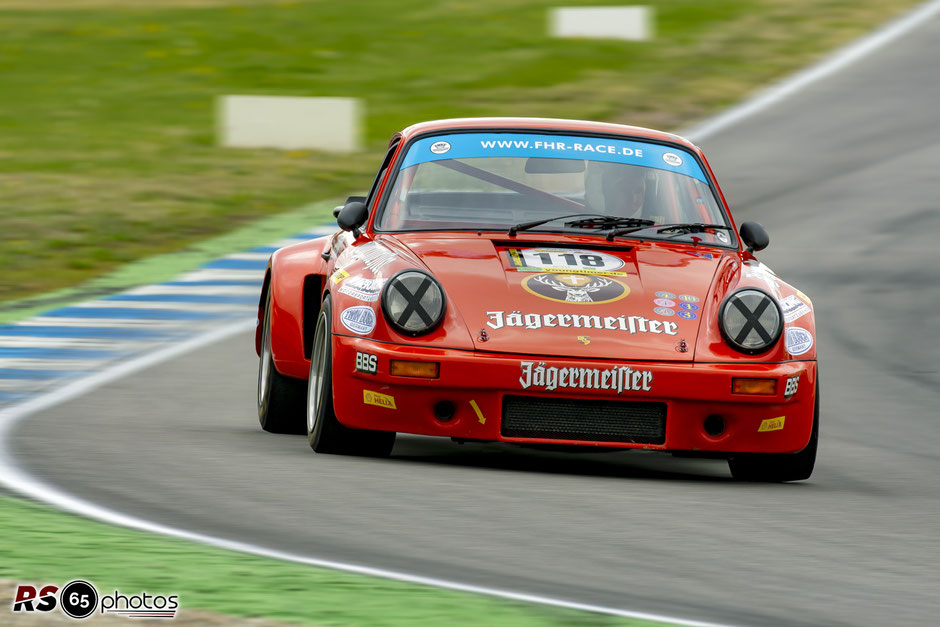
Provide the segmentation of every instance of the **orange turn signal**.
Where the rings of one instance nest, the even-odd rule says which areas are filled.
[[[732,394],[738,394],[765,395],[776,395],[776,379],[733,378],[732,383]]]
[[[439,372],[440,366],[439,362],[431,362],[409,361],[392,359],[390,362],[390,374],[397,376],[415,377],[435,379],[439,377]]]

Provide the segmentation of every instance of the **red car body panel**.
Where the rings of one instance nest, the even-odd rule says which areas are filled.
[[[751,286],[800,307],[799,316],[783,328],[798,327],[816,338],[810,299],[777,277],[739,244],[736,250],[657,240],[617,239],[612,242],[590,235],[524,232],[511,237],[505,232],[373,232],[374,210],[358,238],[347,232],[279,249],[269,263],[258,319],[262,319],[266,292],[271,293],[272,355],[278,372],[305,380],[311,364],[303,349],[324,296],[332,298],[333,397],[337,419],[351,427],[482,440],[685,451],[782,453],[799,451],[808,444],[813,423],[817,372],[815,344],[798,355],[789,354],[782,338],[768,351],[751,356],[733,349],[723,338],[717,321],[721,305],[729,293]],[[509,437],[500,428],[504,397],[515,396],[662,402],[667,408],[665,443],[655,444]],[[619,292],[610,302],[574,303],[539,295],[512,264],[512,249],[561,247],[599,251],[623,262],[616,276],[607,278]],[[384,322],[379,301],[364,302],[338,290],[352,276],[388,278],[407,267],[426,270],[440,281],[448,301],[442,323],[419,338],[402,335]],[[701,151],[688,141],[668,133],[618,125],[560,120],[494,118],[440,121],[412,126],[393,137],[391,163],[396,164],[412,138],[429,133],[476,129],[545,130],[607,134],[675,144],[697,156],[734,228],[725,200]],[[654,312],[657,291],[693,298],[699,307],[697,319],[662,318]],[[440,377],[428,379],[390,375],[391,358],[440,362]],[[346,308],[372,306],[378,324],[365,336],[349,330],[338,319]],[[733,394],[733,377],[775,379],[778,385],[775,395]],[[589,386],[533,386],[532,371],[552,367]],[[356,352],[377,356],[375,374],[357,371]],[[726,429],[717,437],[707,435],[703,423],[712,415],[723,417]],[[435,418],[435,403],[452,401],[456,411],[449,421]],[[367,268],[364,251],[382,251],[383,265],[378,271]],[[375,198],[380,198],[391,177],[392,167],[376,187]],[[790,396],[787,381],[798,375],[798,389]],[[781,427],[763,428],[777,419]]]

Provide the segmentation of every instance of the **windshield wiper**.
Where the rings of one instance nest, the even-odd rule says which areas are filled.
[[[527,230],[555,220],[584,216],[593,216],[588,220],[579,220],[566,223],[567,225],[580,226],[582,222],[586,222],[592,220],[599,220],[604,219],[609,221],[612,220],[623,219],[616,216],[612,216],[596,213],[578,213],[569,215],[555,216],[550,218],[516,224],[509,229],[508,236],[514,236],[517,232]]]
[[[732,227],[724,225],[697,223],[677,223],[675,224],[661,225],[656,230],[657,233],[666,233],[675,232],[670,237],[677,237],[681,235],[693,233],[701,233],[707,230],[712,229],[733,231]],[[645,224],[638,224],[633,228],[618,229],[607,234],[607,240],[612,241],[614,237],[644,230],[656,224],[652,221],[646,220],[637,220],[637,222],[642,222]]]
[[[596,217],[567,222],[566,225],[588,228],[595,228],[604,230],[619,227],[646,227],[655,225],[654,221],[645,219],[620,217],[620,216],[600,215]]]
[[[733,228],[727,225],[698,223],[678,223],[676,224],[663,225],[657,229],[657,233],[665,233],[674,232],[675,236],[693,233],[702,233],[708,230],[720,230],[733,231]]]
[[[628,218],[613,226],[626,227],[610,231],[606,236],[607,241],[612,241],[616,237],[648,228],[655,225],[655,221],[651,220],[634,218]]]

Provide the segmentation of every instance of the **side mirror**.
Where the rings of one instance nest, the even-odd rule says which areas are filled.
[[[334,208],[333,213],[334,218],[337,218],[340,212],[346,204],[356,201],[365,203],[367,196],[349,196],[346,200],[344,205],[341,205]]]
[[[347,231],[352,231],[355,237],[359,237],[360,233],[359,229],[366,221],[368,217],[368,210],[364,202],[358,201],[351,201],[344,205],[337,214],[337,223],[342,230]]]
[[[760,223],[751,221],[741,223],[740,230],[740,235],[749,253],[765,249],[769,245],[770,239],[768,233]]]

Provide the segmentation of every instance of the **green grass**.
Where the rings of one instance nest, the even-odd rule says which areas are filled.
[[[0,496],[0,579],[63,585],[76,577],[91,581],[100,592],[118,590],[123,594],[179,594],[180,609],[201,609],[239,617],[261,617],[299,624],[361,626],[515,625],[602,626],[649,626],[662,624],[534,605],[271,560],[111,526],[60,513],[31,502]]]
[[[33,316],[57,306],[93,298],[138,286],[170,280],[178,275],[226,254],[276,242],[281,239],[304,232],[314,225],[320,225],[332,218],[332,209],[343,199],[335,199],[311,204],[263,219],[210,238],[197,241],[178,251],[151,256],[128,263],[75,287],[64,288],[29,297],[0,302],[0,324],[15,322]]]
[[[0,0],[0,264],[4,269],[0,302],[74,285],[137,258],[180,250],[206,237],[318,199],[340,197],[367,189],[390,133],[419,120],[451,116],[522,115],[587,118],[673,129],[736,101],[763,84],[797,68],[915,3],[907,0],[650,0],[657,12],[657,39],[649,43],[548,39],[546,9],[559,3],[530,0],[417,0],[277,1],[243,0],[228,7],[223,0],[150,0],[123,4],[117,0]],[[221,149],[214,144],[214,102],[224,93],[360,97],[366,104],[365,150],[349,155],[291,151]],[[591,4],[621,4],[620,0],[592,0]]]

